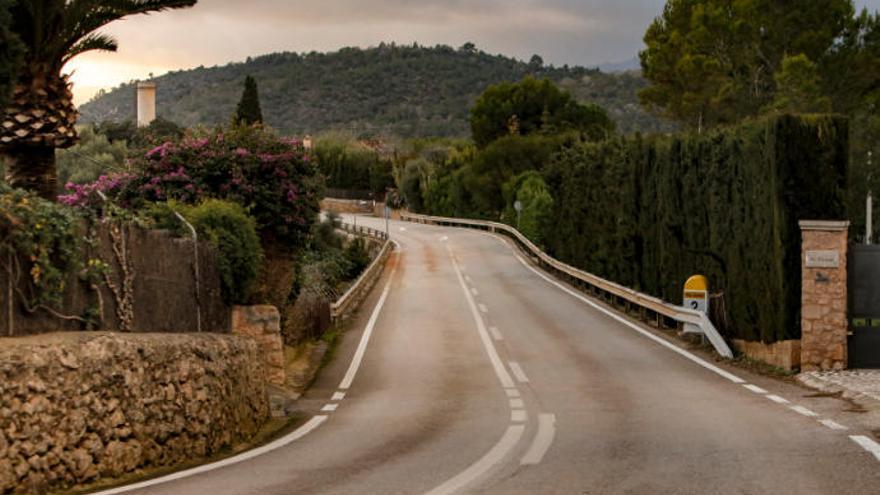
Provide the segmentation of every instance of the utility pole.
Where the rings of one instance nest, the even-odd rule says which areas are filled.
[[[868,151],[867,155],[868,159],[869,179],[869,189],[866,201],[866,245],[872,245],[873,227],[873,199],[872,192],[870,189],[870,179],[872,175],[872,151]]]

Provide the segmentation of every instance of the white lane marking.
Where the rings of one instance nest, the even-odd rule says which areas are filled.
[[[511,421],[515,423],[523,423],[527,421],[527,415],[526,411],[522,410],[511,410]]]
[[[469,284],[472,283],[472,279],[468,276],[466,274],[465,279]]]
[[[766,398],[770,400],[779,404],[787,404],[791,403],[788,400],[781,397],[777,395],[771,395],[773,394],[769,395],[766,395]]]
[[[480,311],[485,314],[489,313],[488,312],[488,309],[484,304],[480,303],[478,306]]]
[[[514,398],[509,401],[511,410],[512,409],[522,409],[526,406],[524,406],[524,401],[520,398]]]
[[[509,362],[511,371],[516,378],[520,383],[529,383],[529,380],[521,366],[516,362]]]
[[[880,445],[869,437],[858,435],[854,435],[849,438],[876,457],[880,461]]]
[[[485,325],[482,318],[479,313],[473,298],[467,289],[461,270],[457,262],[452,255],[451,248],[447,244],[447,248],[452,259],[453,266],[472,313],[473,318],[476,324],[479,336],[488,355],[489,359],[500,382],[503,388],[513,388],[514,384],[512,379],[503,364],[489,336]]]
[[[189,477],[240,463],[278,449],[285,446],[306,436],[326,421],[329,416],[319,415],[312,418],[295,431],[275,441],[263,446],[223,460],[147,481],[94,493],[91,495],[114,495],[142,489]]]
[[[442,236],[440,239],[440,241],[445,243],[446,242],[449,240],[448,236]]]
[[[745,388],[757,394],[759,394],[763,395],[768,394],[768,391],[757,386],[750,384],[745,384],[744,387]]]
[[[376,305],[367,324],[352,361],[345,375],[338,388],[342,390],[348,390],[353,382],[364,357],[368,344],[379,316],[390,291],[391,285],[394,279],[394,275],[397,270],[398,265],[395,263],[379,300]]]
[[[346,394],[342,392],[337,392],[335,393],[334,393],[331,399],[331,400],[336,401],[340,401],[344,399]]]
[[[797,405],[793,405],[795,406],[790,406],[790,409],[802,415],[809,417],[818,417],[819,415],[813,411],[803,406]]]
[[[338,404],[327,404],[320,410],[323,412],[333,412],[337,410],[338,406]]]
[[[521,264],[552,285],[587,304],[617,321],[636,331],[643,336],[655,342],[680,355],[706,369],[711,371],[732,382],[738,384],[747,383],[743,379],[714,365],[695,355],[653,334],[622,317],[592,301],[586,297],[577,293],[546,275],[530,265],[515,252],[512,254],[518,259]]]
[[[479,460],[464,471],[437,487],[428,492],[427,495],[446,495],[456,493],[475,481],[504,459],[512,450],[516,446],[523,434],[525,429],[525,425],[510,425],[501,439],[490,451]]]
[[[836,422],[830,419],[825,419],[818,421],[823,425],[833,430],[841,431],[849,429],[847,427]]]
[[[490,327],[489,326],[489,331],[495,341],[501,341],[503,340],[503,336],[500,332],[498,328],[494,326]]]
[[[408,230],[404,227],[400,227],[399,230],[401,232],[405,232]]]
[[[471,288],[471,291],[474,296],[479,296],[479,293],[477,289],[475,288]]]
[[[520,393],[519,390],[515,389],[505,389],[506,394],[509,398],[513,398],[520,397]]]
[[[524,456],[521,461],[521,465],[536,465],[540,463],[554,440],[556,430],[555,426],[556,418],[554,414],[540,414],[538,417],[538,430],[531,446]]]

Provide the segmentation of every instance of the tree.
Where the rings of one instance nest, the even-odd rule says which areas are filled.
[[[257,84],[254,78],[249,75],[245,78],[243,94],[238,104],[235,116],[235,120],[246,125],[263,124],[263,118],[259,98]]]
[[[18,72],[24,50],[24,48],[18,37],[11,29],[11,17],[9,14],[9,8],[12,4],[13,0],[0,0],[0,109],[5,107],[11,94],[14,83],[18,76]]]
[[[195,4],[196,0],[31,0],[16,2],[11,10],[13,30],[21,40],[26,50],[20,72],[14,87],[11,103],[2,113],[0,129],[0,153],[10,159],[7,175],[11,186],[32,189],[45,198],[55,199],[58,192],[56,172],[55,149],[71,147],[77,140],[75,125],[77,116],[68,79],[61,72],[67,62],[79,55],[91,51],[116,51],[118,44],[112,37],[96,31],[110,22],[132,15],[188,7]]]
[[[639,54],[644,75],[652,84],[640,93],[641,102],[654,112],[682,122],[695,129],[736,121],[759,113],[774,101],[777,88],[776,76],[786,56],[800,54],[816,63],[828,54],[855,13],[851,0],[816,0],[807,2],[789,0],[668,0],[663,12],[647,30],[644,39],[647,48]]]
[[[818,66],[803,54],[790,56],[783,59],[781,68],[774,77],[777,87],[776,93],[772,107],[775,111],[789,113],[822,113],[831,111],[831,99],[823,95]]]
[[[615,125],[603,108],[590,104],[584,105],[579,103],[568,93],[561,90],[548,79],[540,80],[530,77],[518,83],[503,83],[489,87],[480,97],[471,111],[471,124],[472,136],[476,144],[482,148],[498,138],[511,134],[518,135],[527,135],[539,132],[551,134],[568,130],[582,131],[591,139],[601,139],[614,131]]]
[[[63,184],[70,182],[78,184],[83,184],[95,181],[102,175],[121,172],[128,154],[128,150],[124,141],[111,142],[105,135],[99,134],[91,125],[80,130],[78,143],[69,149],[58,150],[56,154],[59,182]]]

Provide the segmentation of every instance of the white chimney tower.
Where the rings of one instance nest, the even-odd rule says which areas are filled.
[[[137,82],[137,123],[138,127],[148,127],[156,118],[156,91],[157,85],[153,82]]]

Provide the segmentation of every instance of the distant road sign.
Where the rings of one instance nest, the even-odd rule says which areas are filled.
[[[523,209],[523,205],[521,201],[517,200],[514,204],[514,208],[517,212],[521,212]]]

